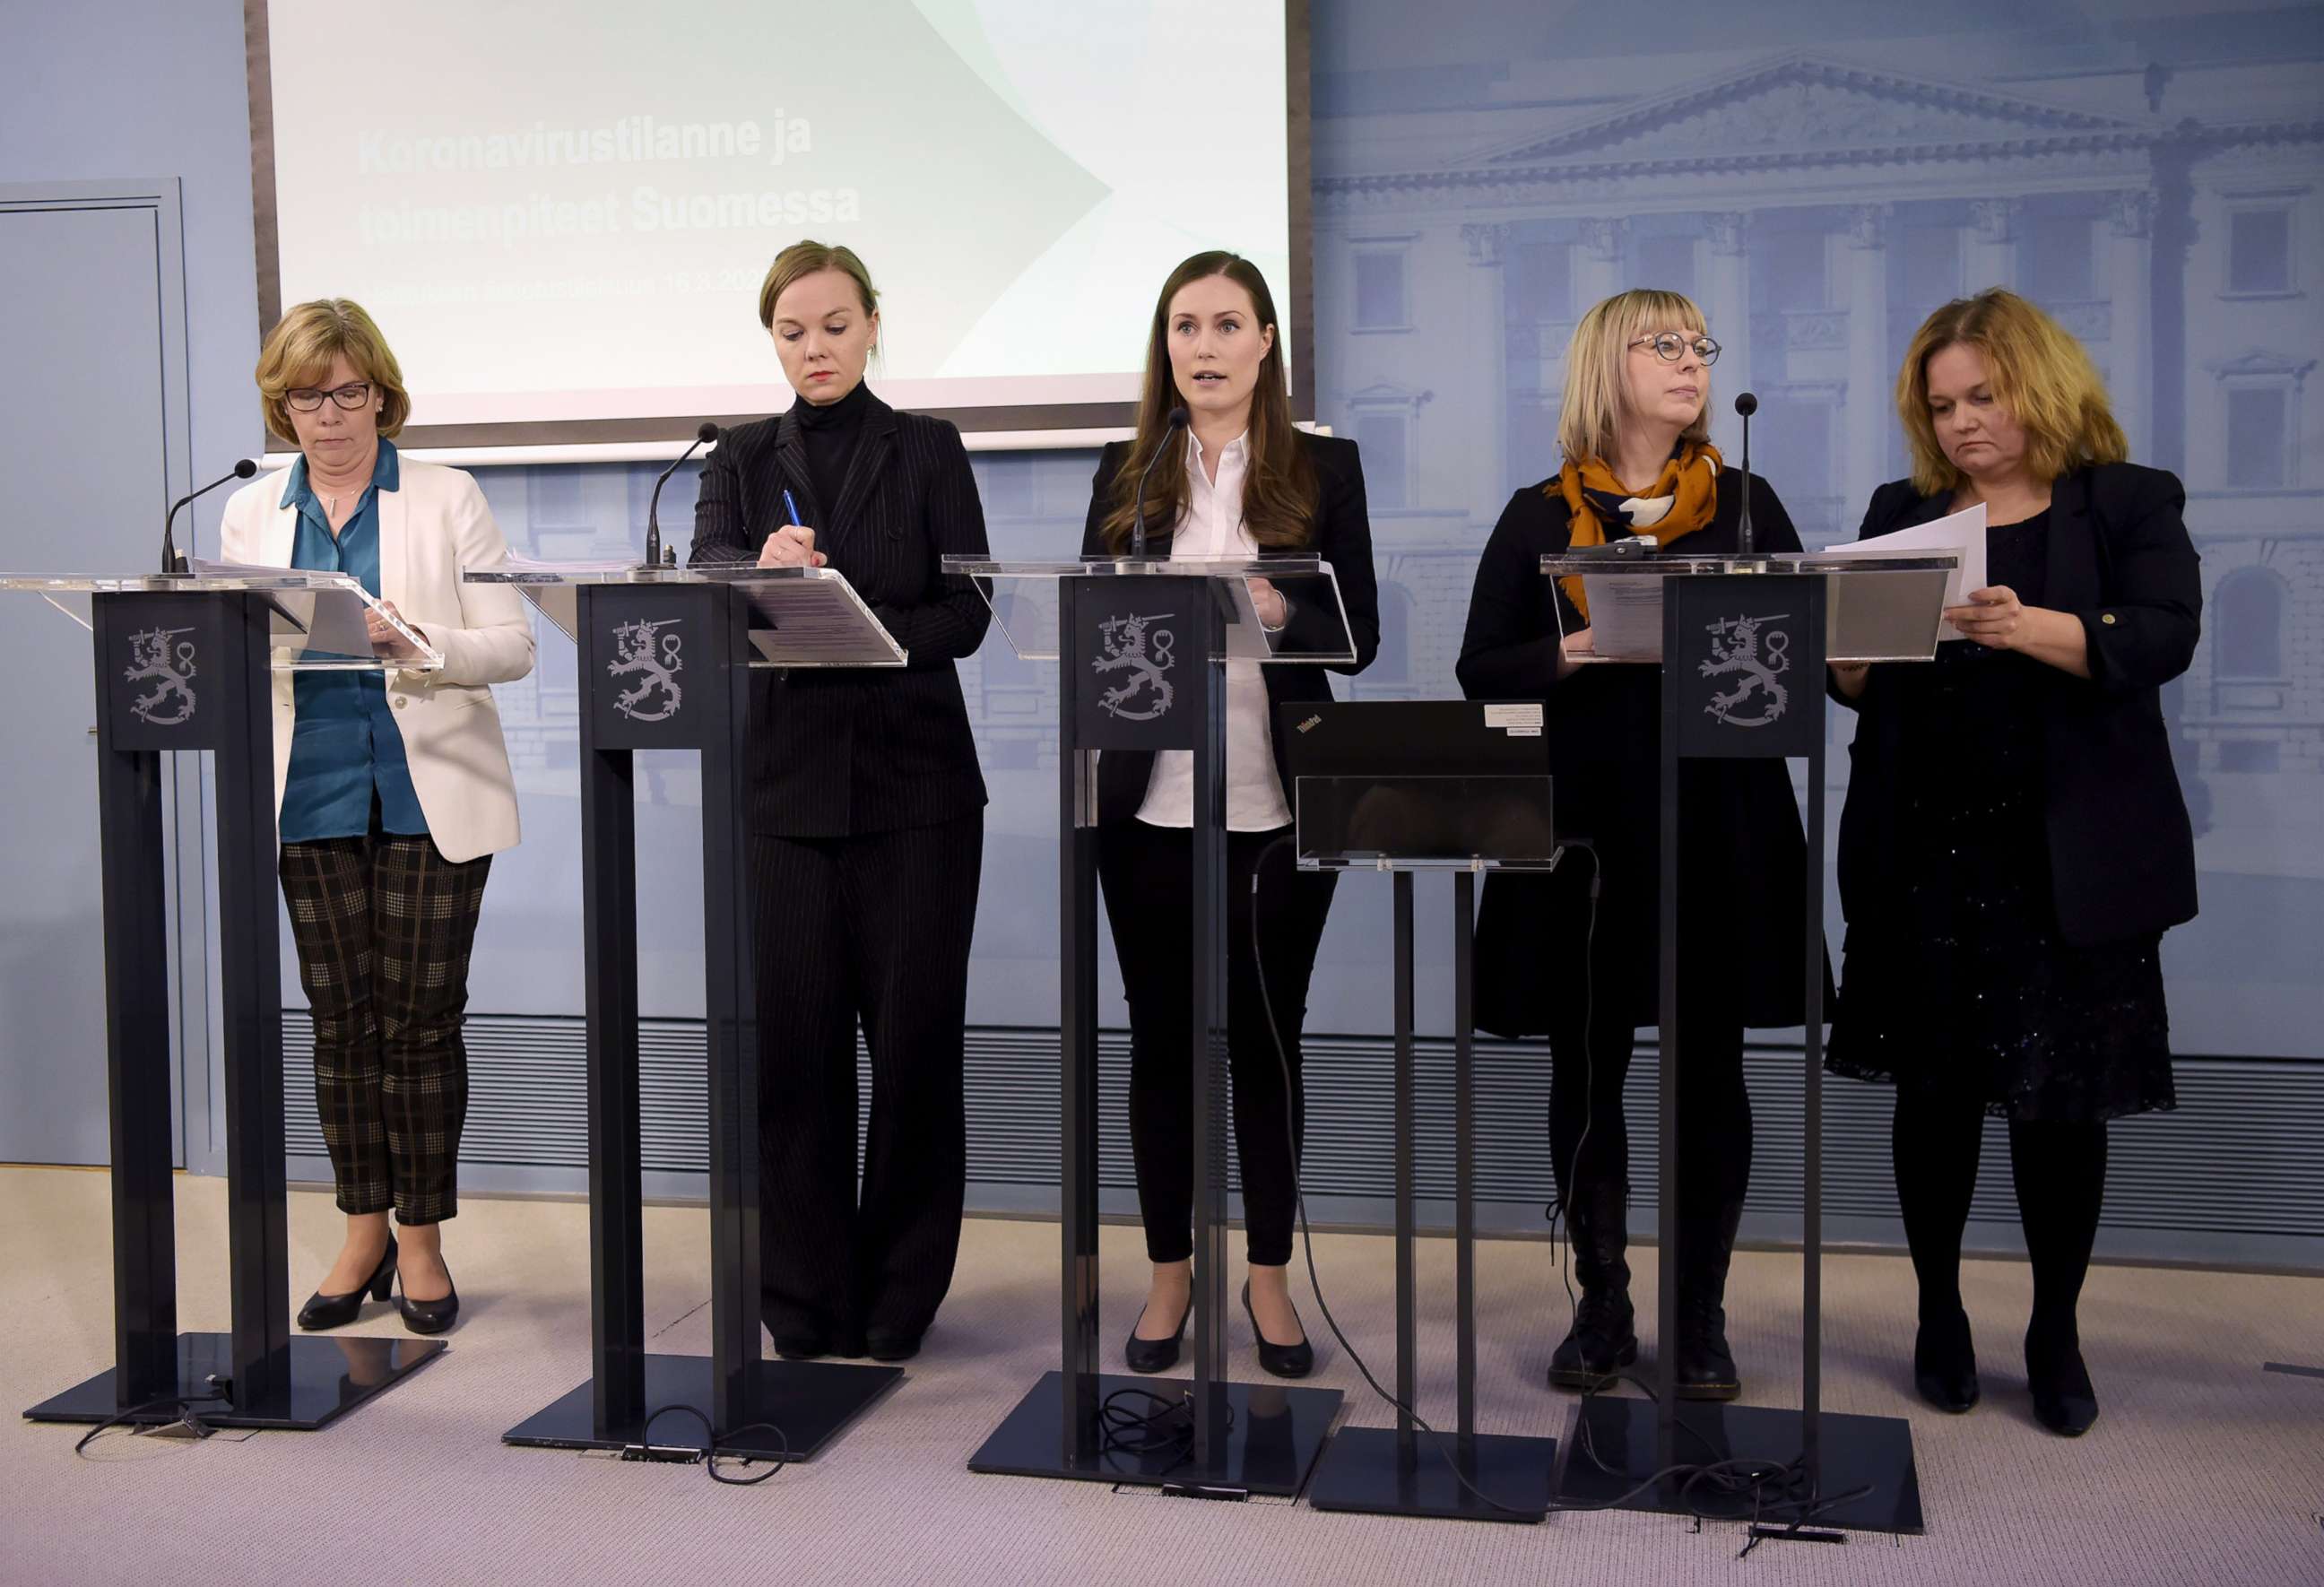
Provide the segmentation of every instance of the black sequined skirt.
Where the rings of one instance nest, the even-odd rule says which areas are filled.
[[[2026,1121],[2088,1122],[2175,1106],[2159,934],[2091,946],[2069,946],[2056,933],[2042,789],[2040,724],[2028,706],[2027,661],[1954,644],[1909,680],[1923,762],[1905,798],[1906,887],[1868,920],[1850,920],[1826,1063],[1831,1072],[1957,1098],[1974,1096],[1994,1115]]]

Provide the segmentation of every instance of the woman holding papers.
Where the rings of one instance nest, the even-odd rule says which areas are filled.
[[[392,664],[420,659],[398,626],[369,612],[369,640],[387,670],[273,673],[280,874],[312,1020],[318,1111],[346,1227],[341,1252],[297,1320],[309,1330],[354,1321],[366,1297],[385,1300],[400,1273],[405,1325],[425,1334],[451,1327],[459,1301],[441,1249],[441,1223],[456,1214],[456,1162],[467,1088],[462,1029],[469,964],[491,855],[519,842],[517,797],[490,685],[525,678],[535,664],[533,632],[512,587],[462,583],[461,568],[503,560],[506,544],[475,480],[457,470],[400,457],[392,443],[410,407],[396,360],[367,313],[346,299],[295,306],[266,337],[255,374],[271,432],[296,438],[300,460],[239,490],[225,509],[221,548],[227,561],[348,574],[442,659],[440,670],[404,670]]]
[[[939,558],[988,549],[978,488],[958,431],[948,421],[892,411],[862,381],[881,329],[877,294],[863,263],[850,249],[804,241],[779,253],[762,284],[758,312],[797,398],[785,414],[727,429],[703,468],[691,561],[838,568],[909,659],[906,668],[753,671],[749,858],[759,1034],[763,1318],[781,1356],[864,1355],[892,1361],[914,1356],[948,1288],[956,1256],[965,1186],[964,1026],[968,965],[979,886],[986,795],[955,666],[982,644],[990,613],[972,583],[942,576]],[[872,1092],[859,1193],[856,1056],[859,1023],[871,1060]]]
[[[1896,394],[1914,473],[1876,492],[1860,532],[1868,539],[1978,505],[1987,513],[1987,584],[1945,614],[1967,641],[1941,642],[1934,663],[1833,669],[1833,691],[1860,712],[1837,862],[1849,937],[1829,1062],[1836,1072],[1896,1083],[1893,1162],[1919,1287],[1915,1384],[1932,1405],[1966,1412],[1980,1393],[1958,1269],[1986,1115],[2005,1119],[2034,1290],[2024,1355],[2036,1416],[2055,1433],[2079,1435],[2098,1416],[2095,1394],[2080,1351],[2075,1311],[2101,1208],[2108,1118],[2174,1106],[2159,937],[2197,912],[2191,834],[2161,706],[2160,688],[2187,669],[2199,637],[2200,581],[2175,476],[2130,465],[2100,377],[2074,337],[2025,300],[1997,289],[1937,310],[1908,348]]]
[[[1364,484],[1356,445],[1294,429],[1274,302],[1260,272],[1237,254],[1211,251],[1183,261],[1165,283],[1151,320],[1136,438],[1106,447],[1093,479],[1083,555],[1126,556],[1141,517],[1150,527],[1152,554],[1175,559],[1320,556],[1335,572],[1356,660],[1331,669],[1360,673],[1377,651],[1379,624]],[[1296,1203],[1292,1144],[1301,1121],[1300,1038],[1310,977],[1336,879],[1294,868],[1288,783],[1270,724],[1275,702],[1331,697],[1323,666],[1228,662],[1225,674],[1228,967],[1225,1005],[1250,1277],[1242,1296],[1264,1370],[1281,1378],[1305,1377],[1314,1359],[1288,1289]],[[1190,1001],[1192,753],[1108,751],[1097,770],[1098,871],[1123,975],[1132,1041],[1129,1125],[1151,1275],[1148,1296],[1124,1351],[1132,1370],[1155,1373],[1175,1364],[1192,1307],[1193,1089]],[[1338,614],[1308,609],[1262,578],[1250,586],[1260,623],[1337,637]]]
[[[1744,487],[1708,440],[1709,373],[1720,352],[1697,306],[1678,293],[1634,290],[1596,305],[1580,321],[1568,353],[1560,426],[1562,471],[1514,494],[1491,534],[1477,575],[1457,676],[1469,698],[1544,700],[1562,827],[1591,840],[1551,875],[1494,875],[1486,881],[1476,947],[1476,1024],[1496,1035],[1548,1037],[1553,1067],[1550,1130],[1559,1202],[1571,1233],[1581,1297],[1547,1373],[1553,1385],[1596,1389],[1637,1355],[1625,1252],[1629,1163],[1621,1096],[1637,1028],[1658,1022],[1660,684],[1658,668],[1602,661],[1592,645],[1589,595],[1580,579],[1545,580],[1539,558],[1640,535],[1687,554],[1733,552]],[[1680,1395],[1695,1399],[1732,1399],[1740,1382],[1725,1335],[1723,1291],[1751,1167],[1751,1119],[1741,1060],[1744,1028],[1797,1025],[1804,1016],[1801,934],[1777,925],[1802,918],[1804,839],[1782,762],[1688,761],[1680,776],[1681,875],[1679,1333],[1674,1347]],[[1757,477],[1749,481],[1756,541],[1766,550],[1798,550],[1798,538],[1776,494]]]

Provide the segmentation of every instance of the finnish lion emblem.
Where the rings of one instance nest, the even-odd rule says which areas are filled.
[[[1092,663],[1100,676],[1123,672],[1128,675],[1101,693],[1098,705],[1117,718],[1132,721],[1150,721],[1167,713],[1174,703],[1175,687],[1164,675],[1173,665],[1174,631],[1150,628],[1171,614],[1105,618],[1099,624],[1103,654]]]
[[[617,712],[638,722],[655,722],[668,719],[678,711],[683,698],[682,688],[673,675],[683,669],[681,635],[658,633],[678,619],[617,624],[614,632],[614,656],[608,665],[609,673],[616,678],[638,675],[638,681],[617,696],[613,704]]]
[[[131,714],[151,725],[174,725],[186,722],[196,713],[197,700],[189,680],[196,675],[196,645],[178,638],[195,630],[183,628],[175,630],[158,629],[133,633],[130,637],[132,664],[124,672],[127,683],[154,682],[153,689],[131,700]]]
[[[1700,676],[1738,675],[1731,689],[1712,693],[1705,711],[1728,725],[1753,727],[1770,724],[1785,714],[1789,691],[1779,677],[1790,670],[1789,634],[1780,629],[1766,635],[1763,646],[1760,630],[1764,624],[1783,621],[1783,614],[1717,620],[1706,626],[1711,638],[1711,659],[1699,664]],[[1757,701],[1756,714],[1744,714]]]

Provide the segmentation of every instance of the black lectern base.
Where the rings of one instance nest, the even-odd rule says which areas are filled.
[[[229,1401],[196,1407],[201,1421],[218,1427],[311,1430],[321,1426],[391,1386],[447,1349],[442,1341],[344,1335],[299,1335],[288,1341],[288,1372],[277,1375],[280,1388],[254,1398],[236,1392]],[[172,1392],[192,1398],[217,1392],[211,1378],[231,1379],[232,1335],[221,1333],[185,1333],[178,1337],[178,1379]],[[23,1413],[31,1421],[106,1423],[120,1414],[114,1370],[109,1369]],[[129,1419],[141,1423],[161,1424],[177,1420],[182,1412],[165,1404]]]
[[[1456,1435],[1416,1433],[1409,1446],[1403,1445],[1395,1428],[1344,1428],[1334,1437],[1317,1467],[1307,1501],[1315,1509],[1536,1524],[1546,1515],[1557,1445],[1554,1439],[1477,1434],[1465,1457]],[[1453,1462],[1477,1491],[1464,1486],[1453,1475]]]
[[[967,1463],[973,1472],[1154,1485],[1179,1482],[1241,1490],[1251,1494],[1286,1497],[1298,1494],[1344,1398],[1341,1390],[1232,1382],[1223,1386],[1232,1418],[1225,1461],[1216,1467],[1204,1466],[1176,1448],[1143,1453],[1100,1448],[1086,1462],[1068,1460],[1062,1444],[1062,1372],[1047,1372]],[[1174,1397],[1191,1387],[1185,1379],[1105,1374],[1097,1380],[1100,1401],[1121,1389]],[[1140,1415],[1152,1407],[1140,1398],[1127,1407]]]
[[[1783,1525],[1807,1513],[1805,1525],[1836,1528],[1918,1534],[1924,1525],[1909,1426],[1904,1419],[1827,1413],[1821,1415],[1820,1473],[1812,1487],[1788,1493],[1767,1488],[1759,1502],[1763,1521]],[[1583,1401],[1573,1434],[1568,1440],[1559,1499],[1571,1507],[1605,1506],[1647,1481],[1660,1467],[1655,1405],[1640,1398],[1590,1397]],[[1680,1406],[1675,1462],[1693,1465],[1738,1459],[1780,1463],[1795,1461],[1801,1453],[1803,1415],[1799,1410],[1689,1401]],[[1686,1492],[1678,1478],[1647,1487],[1618,1508],[1751,1520],[1750,1499],[1720,1492],[1702,1481]],[[1869,1491],[1839,1502],[1810,1505],[1784,1502],[1814,1493],[1835,1497],[1868,1487]]]
[[[719,1438],[721,1456],[808,1461],[905,1375],[901,1367],[778,1360],[753,1363],[748,1421],[771,1423],[782,1431],[782,1438],[761,1429],[736,1439]],[[713,1404],[712,1362],[708,1357],[653,1354],[644,1357],[646,1416],[608,1428],[602,1436],[595,1427],[595,1383],[586,1381],[503,1435],[509,1444],[535,1447],[616,1449],[645,1442],[645,1421],[667,1406],[689,1405],[709,1416]],[[672,1413],[653,1423],[651,1443],[658,1445],[702,1449],[706,1442],[703,1424],[693,1416]]]

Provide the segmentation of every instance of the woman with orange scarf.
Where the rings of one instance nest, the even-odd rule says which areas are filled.
[[[1580,1297],[1547,1372],[1553,1385],[1595,1389],[1637,1358],[1626,1249],[1629,1163],[1621,1095],[1637,1028],[1658,1022],[1660,677],[1655,666],[1578,663],[1591,651],[1581,581],[1552,583],[1538,573],[1540,557],[1641,535],[1683,553],[1733,552],[1743,484],[1708,440],[1709,370],[1719,353],[1697,306],[1678,293],[1633,290],[1596,305],[1577,326],[1567,357],[1560,424],[1561,473],[1514,494],[1492,532],[1477,575],[1457,675],[1469,698],[1543,700],[1562,830],[1591,840],[1551,874],[1489,877],[1477,928],[1475,1005],[1478,1028],[1506,1037],[1547,1036],[1554,1070],[1549,1126],[1559,1203],[1570,1232]],[[1741,1060],[1744,1028],[1798,1025],[1803,1018],[1800,932],[1803,908],[1803,837],[1784,763],[1762,761],[1686,761],[1680,777],[1681,871],[1679,1324],[1677,1379],[1683,1398],[1734,1399],[1740,1379],[1725,1336],[1724,1286],[1751,1167],[1751,1126]],[[1761,549],[1798,550],[1797,534],[1773,490],[1751,478],[1751,518]]]

